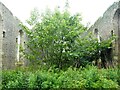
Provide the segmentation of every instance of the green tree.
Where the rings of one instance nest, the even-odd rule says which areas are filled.
[[[71,15],[67,9],[61,13],[58,8],[54,10],[56,11],[51,12],[53,11],[48,10],[44,13],[41,15],[41,19],[37,19],[37,16],[36,11],[33,11],[33,12],[30,19],[28,20],[28,24],[33,25],[34,25],[32,29],[31,30],[29,29],[25,26],[23,26],[23,28],[26,32],[28,37],[28,40],[27,45],[29,50],[27,50],[26,55],[27,59],[29,59],[32,63],[37,64],[35,63],[41,64],[46,63],[48,67],[49,66],[54,65],[59,68],[63,68],[71,66],[80,67],[81,65],[85,65],[94,60],[100,58],[99,51],[100,50],[110,46],[110,43],[106,41],[101,42],[101,44],[93,37],[91,33],[87,34],[87,36],[84,36],[84,34],[87,30],[87,28],[82,25],[81,22],[81,17],[79,14]]]

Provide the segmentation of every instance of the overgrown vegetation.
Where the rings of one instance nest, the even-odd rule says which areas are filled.
[[[117,68],[111,69],[98,69],[97,67],[93,66],[85,66],[87,67],[83,68],[82,67],[78,69],[76,68],[69,68],[65,71],[58,71],[58,69],[50,69],[46,71],[45,69],[39,69],[30,71],[29,69],[22,69],[9,71],[5,71],[4,70],[2,79],[3,79],[2,85],[3,89],[4,90],[8,88],[24,88],[28,89],[43,88],[49,89],[58,88],[79,88],[84,89],[91,88],[93,90],[92,88],[100,88],[100,89],[105,88],[119,88],[120,86],[118,84],[118,73],[117,75],[118,70]]]
[[[81,23],[81,17],[79,14],[71,15],[67,9],[64,10],[66,11],[61,12],[58,8],[53,11],[53,12],[49,10],[42,14],[40,18],[38,18],[39,14],[38,15],[38,11],[34,10],[31,14],[31,18],[28,20],[27,21],[29,25],[33,27],[32,29],[28,29],[26,26],[22,25],[23,28],[27,34],[28,38],[27,46],[28,52],[25,52],[26,58],[32,62],[32,65],[37,63],[40,65],[44,63],[49,67],[54,65],[59,68],[67,68],[71,66],[76,67],[85,66],[85,65],[90,63],[94,60],[98,60],[100,57],[99,51],[102,51],[109,47],[110,47],[112,39],[111,37],[108,41],[103,41],[99,43],[92,33],[88,33],[86,37],[84,34],[87,30],[87,27],[84,27]]]
[[[40,89],[47,88],[45,89],[60,88],[77,88],[88,89],[94,90],[91,88],[101,88],[99,89],[108,88],[120,88],[120,81],[117,67],[106,69],[102,68],[100,69],[99,70],[97,66],[92,66],[92,61],[96,61],[101,58],[101,53],[99,52],[104,52],[106,49],[111,48],[111,44],[114,37],[112,37],[109,39],[105,41],[98,42],[97,38],[91,33],[88,33],[86,37],[87,29],[88,28],[81,24],[81,17],[79,14],[71,15],[67,8],[62,12],[58,8],[53,11],[48,10],[40,15],[38,11],[36,10],[32,11],[30,19],[26,20],[32,29],[30,29],[24,25],[22,23],[21,25],[27,36],[26,49],[21,46],[20,50],[24,53],[25,57],[30,61],[30,65],[29,67],[19,68],[15,70],[7,70],[2,72],[2,89],[5,90],[9,88],[17,88],[34,89],[38,88]],[[68,7],[68,3],[65,5]]]

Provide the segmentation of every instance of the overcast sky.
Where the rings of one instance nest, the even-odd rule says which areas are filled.
[[[34,8],[38,8],[42,13],[46,8],[47,7],[53,10],[56,6],[60,6],[60,8],[63,8],[65,4],[65,1],[67,0],[0,0],[13,14],[13,15],[18,17],[22,22],[26,22],[24,21],[29,18],[30,14],[30,11],[34,9]],[[77,12],[81,14],[83,18],[82,24],[83,23],[85,25],[90,22],[92,24],[104,13],[106,9],[116,1],[119,1],[117,0],[69,0],[70,7],[70,11],[71,13],[75,13]]]

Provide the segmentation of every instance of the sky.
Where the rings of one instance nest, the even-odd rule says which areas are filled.
[[[66,0],[0,0],[0,2],[1,2],[12,12],[14,16],[18,17],[23,23],[30,17],[30,13],[34,8],[38,8],[41,14],[46,8],[51,8],[49,9],[54,10],[55,7],[59,6],[61,10],[62,9],[63,9],[65,5]],[[68,0],[69,2],[70,9],[69,9],[72,14],[79,13],[82,15],[82,22],[86,27],[86,25],[90,25],[94,24],[94,23],[99,17],[103,15],[103,14],[107,9],[107,8],[115,2],[119,0]]]

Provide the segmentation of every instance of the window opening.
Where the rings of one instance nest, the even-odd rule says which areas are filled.
[[[5,38],[5,31],[3,31],[3,38]]]

